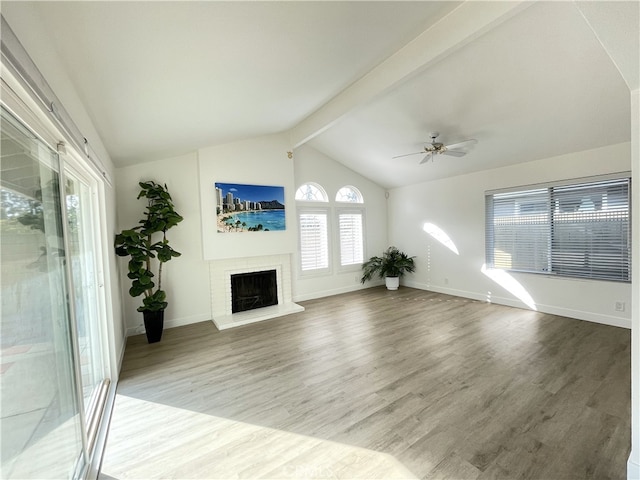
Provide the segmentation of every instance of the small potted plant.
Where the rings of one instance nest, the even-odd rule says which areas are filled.
[[[376,256],[372,257],[362,265],[363,274],[361,280],[363,284],[376,275],[380,278],[385,278],[385,283],[388,290],[398,290],[400,277],[406,273],[411,273],[415,271],[414,257],[409,257],[406,253],[399,251],[395,246],[390,246],[381,257]]]
[[[168,304],[166,300],[166,294],[161,288],[162,267],[165,262],[181,255],[170,246],[165,233],[184,219],[176,212],[166,185],[160,185],[153,181],[139,183],[141,190],[137,198],[147,198],[147,204],[143,219],[139,221],[139,225],[130,229],[124,230],[115,236],[115,250],[117,255],[130,257],[128,265],[128,277],[133,281],[129,293],[133,298],[144,294],[143,303],[137,310],[143,314],[147,338],[149,343],[159,342],[162,336],[164,320],[164,312]],[[152,271],[157,266],[157,277]]]

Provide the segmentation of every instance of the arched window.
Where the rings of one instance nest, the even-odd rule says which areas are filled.
[[[295,194],[295,199],[300,201],[323,202],[328,202],[328,197],[324,189],[320,185],[313,183],[305,183],[298,188]]]
[[[336,202],[357,203],[363,203],[363,199],[362,195],[356,187],[350,186],[344,186],[338,190],[335,198]]]
[[[329,206],[304,206],[298,205],[298,216],[300,240],[300,260],[302,273],[327,273],[330,269],[329,253],[330,255],[329,240]],[[302,202],[319,202],[328,203],[328,197],[325,190],[320,185],[313,183],[305,183],[298,188],[295,194],[295,200]]]
[[[340,265],[343,267],[351,265],[359,265],[363,263],[364,259],[364,213],[362,208],[342,208],[338,210],[338,223],[340,256]]]
[[[353,204],[349,207],[342,207],[337,210],[340,254],[340,265],[343,267],[351,265],[360,265],[364,260],[364,209],[360,206],[353,205],[354,204],[363,204],[363,196],[355,186],[347,185],[339,189],[335,198],[336,202]]]

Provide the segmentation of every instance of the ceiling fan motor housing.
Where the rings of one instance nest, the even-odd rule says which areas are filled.
[[[432,152],[439,153],[445,149],[444,143],[436,142],[436,138],[439,136],[439,132],[430,132],[431,142],[431,144],[426,146],[425,149],[428,152]]]

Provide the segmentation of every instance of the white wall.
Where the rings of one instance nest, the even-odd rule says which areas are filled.
[[[326,190],[330,200],[331,216],[330,233],[334,239],[333,248],[330,253],[332,261],[330,274],[314,275],[302,275],[299,266],[299,246],[296,247],[294,294],[294,300],[299,301],[331,295],[368,287],[375,285],[376,281],[363,286],[360,282],[361,271],[359,266],[346,269],[342,269],[339,264],[336,234],[335,195],[340,188],[346,185],[354,186],[362,193],[365,203],[365,259],[382,253],[387,247],[387,203],[384,189],[309,146],[305,145],[295,150],[295,189],[304,183],[313,182],[319,184]]]
[[[152,180],[162,184],[166,183],[174,202],[176,211],[184,217],[183,221],[167,232],[167,237],[175,250],[179,251],[182,255],[164,264],[162,278],[162,287],[166,292],[169,305],[165,312],[165,324],[167,328],[203,321],[211,319],[210,311],[209,276],[208,265],[202,260],[201,217],[198,177],[198,161],[196,152],[187,155],[116,169],[118,223],[118,231],[136,226],[142,217],[146,205],[144,199],[135,200],[140,190],[138,182]],[[122,296],[127,329],[129,335],[143,332],[143,315],[135,310],[142,304],[142,297],[132,298],[128,293],[131,281],[126,277],[128,257],[120,258],[122,281]]]
[[[118,231],[135,226],[144,210],[144,202],[136,199],[139,181],[150,180],[167,184],[177,211],[186,219],[168,233],[170,244],[183,255],[164,265],[163,288],[167,291],[169,306],[165,313],[165,324],[167,328],[211,319],[209,262],[215,260],[282,254],[290,255],[293,274],[293,301],[300,301],[367,287],[360,285],[360,267],[342,272],[335,264],[331,274],[315,277],[301,277],[298,265],[298,230],[294,195],[298,185],[310,181],[321,184],[333,198],[340,187],[351,184],[360,190],[365,200],[366,256],[378,254],[387,247],[387,227],[385,190],[308,146],[295,151],[294,159],[289,159],[287,138],[283,135],[271,135],[214,147],[208,147],[187,155],[116,169]],[[287,230],[281,232],[217,233],[215,220],[215,182],[281,185],[285,188]],[[142,300],[128,296],[129,281],[126,277],[126,258],[121,258],[122,295],[128,335],[142,332],[142,314],[136,311]]]
[[[233,143],[205,148],[199,151],[199,182],[202,210],[202,234],[203,256],[206,260],[281,254],[291,254],[295,250],[297,230],[295,219],[293,160],[288,158],[287,153],[290,150],[287,135],[271,135]],[[246,232],[232,232],[220,233],[216,231],[216,203],[214,186],[216,182],[277,186],[283,186],[285,193],[285,213],[286,231]]]
[[[485,262],[485,199],[485,191],[496,189],[617,172],[630,172],[630,143],[626,143],[583,152],[579,152],[509,167],[486,171],[395,189],[390,192],[389,205],[389,237],[391,242],[409,254],[417,256],[417,272],[404,278],[407,285],[460,296],[484,300],[490,297],[491,302],[528,308],[522,300],[483,274],[481,270]],[[567,279],[538,275],[513,273],[512,277],[527,291],[539,311],[630,328],[631,284]],[[422,230],[425,222],[430,222],[441,228],[457,246],[458,256]],[[614,312],[615,301],[626,302],[626,312]]]

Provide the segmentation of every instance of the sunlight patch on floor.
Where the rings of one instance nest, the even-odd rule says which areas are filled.
[[[502,287],[521,301],[532,310],[537,311],[536,303],[535,302],[525,287],[506,271],[498,269],[488,268],[486,264],[481,267],[481,272]]]
[[[221,479],[238,478],[349,479],[416,479],[414,475],[391,455],[361,448],[222,418],[125,396],[117,395],[106,451],[101,470],[103,474],[121,480],[135,478],[156,479],[160,478]]]

